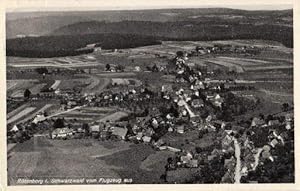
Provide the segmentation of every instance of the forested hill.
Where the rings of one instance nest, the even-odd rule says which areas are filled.
[[[224,23],[239,23],[241,24],[246,23],[256,25],[276,25],[293,27],[293,10],[267,11],[251,11],[223,8],[195,8],[193,9],[165,9],[143,10],[129,10],[107,11],[68,11],[46,12],[18,12],[6,13],[6,38],[8,39],[17,37],[17,35],[30,35],[45,36],[49,35],[54,31],[62,27],[81,22],[100,21],[111,22],[134,21],[167,22],[171,23],[182,22],[199,22],[201,23],[217,21],[221,24]]]
[[[84,35],[74,35],[52,36],[30,37],[11,39],[6,40],[6,55],[9,56],[32,57],[53,57],[66,56],[77,55],[85,53],[89,53],[93,51],[93,49],[82,49],[87,45],[96,43],[100,45],[104,49],[134,48],[135,47],[151,45],[159,44],[162,43],[155,38],[143,35],[123,34],[86,34]]]
[[[252,24],[229,21],[225,21],[221,19],[212,19],[214,20],[200,21],[193,21],[164,22],[138,21],[105,22],[92,21],[86,22],[81,22],[59,28],[51,33],[51,35],[71,35],[94,34],[108,33],[129,34],[133,34],[146,35],[156,37],[170,38],[174,40],[214,40],[237,39],[255,39],[272,40],[280,42],[288,47],[293,47],[293,27],[271,24]]]

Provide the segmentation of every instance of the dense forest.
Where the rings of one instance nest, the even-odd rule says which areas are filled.
[[[8,39],[6,43],[7,48],[6,52],[7,56],[38,57],[50,57],[75,55],[92,52],[94,50],[76,50],[84,47],[88,44],[96,43],[100,43],[103,49],[126,48],[131,48],[141,46],[160,44],[163,40],[186,41],[228,40],[231,39],[257,39],[278,41],[288,47],[293,47],[293,28],[289,27],[273,25],[260,25],[240,24],[220,25],[214,24],[208,25],[202,24],[194,25],[190,25],[179,22],[171,23],[137,22],[127,22],[113,23],[95,22],[79,23],[69,26],[64,27],[56,31],[56,35],[51,36],[31,37]]]
[[[47,57],[72,56],[87,53],[93,52],[93,49],[80,49],[85,47],[89,44],[98,43],[100,44],[102,49],[111,49],[132,48],[140,46],[145,46],[149,45],[160,44],[161,42],[152,37],[139,35],[125,34],[87,34],[83,35],[73,35],[53,36],[31,37],[11,39],[6,40],[6,55],[9,56],[34,57],[42,58]]]
[[[141,21],[131,21],[113,22],[111,23],[94,21],[86,22],[81,22],[59,28],[52,33],[52,35],[74,35],[79,34],[102,33],[134,34],[147,35],[159,38],[165,38],[173,40],[216,40],[239,39],[257,39],[278,41],[288,47],[293,47],[293,28],[291,27],[280,25],[256,24],[242,23],[240,20],[236,21],[225,21],[222,19],[214,18],[210,18],[210,20],[202,21],[159,22]]]

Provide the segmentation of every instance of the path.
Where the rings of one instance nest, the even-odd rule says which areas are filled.
[[[233,138],[234,142],[235,151],[236,163],[235,172],[234,181],[235,179],[235,184],[239,184],[240,183],[241,175],[241,157],[240,159],[241,151],[240,146],[236,138]]]
[[[88,77],[90,78],[92,82],[86,87],[84,88],[84,92],[90,93],[94,93],[98,92],[98,93],[104,89],[105,89],[106,86],[110,84],[110,79],[108,78],[102,78],[96,75],[83,75]]]
[[[252,169],[253,170],[255,171],[257,166],[258,166],[259,162],[259,158],[261,153],[263,150],[262,148],[258,148],[257,153],[254,155],[255,161],[254,165]]]
[[[259,91],[261,91],[267,94],[268,95],[285,96],[284,97],[286,96],[287,97],[293,97],[293,94],[291,93],[275,92],[263,89],[259,89]]]
[[[85,105],[81,106],[78,106],[68,110],[53,114],[49,116],[40,118],[41,119],[35,119],[34,123],[37,123],[43,121],[47,119],[49,119],[56,116],[70,112],[81,108],[87,106]]]

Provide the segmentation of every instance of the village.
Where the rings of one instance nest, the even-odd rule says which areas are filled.
[[[52,86],[45,91],[34,94],[26,89],[23,97],[6,99],[14,103],[17,99],[26,103],[55,102],[57,109],[49,113],[43,111],[26,120],[16,123],[8,123],[7,143],[21,144],[38,136],[42,136],[50,140],[57,140],[92,139],[101,142],[128,142],[138,145],[149,145],[155,151],[169,151],[174,154],[165,161],[165,169],[161,177],[160,183],[254,183],[271,181],[270,175],[279,181],[280,177],[273,174],[272,169],[285,170],[289,168],[294,169],[293,165],[287,166],[282,165],[282,161],[288,160],[293,162],[294,138],[293,106],[282,102],[282,112],[263,113],[254,112],[264,104],[261,98],[251,93],[257,90],[255,83],[249,80],[231,79],[244,70],[236,65],[229,66],[225,72],[219,68],[195,65],[191,60],[230,54],[238,54],[248,58],[259,53],[263,49],[253,46],[236,46],[215,44],[214,46],[195,46],[193,51],[178,51],[165,63],[156,63],[146,67],[140,66],[133,67],[131,72],[137,73],[141,78],[125,80],[114,80],[101,91],[95,92],[82,93],[79,86],[76,90],[65,90]],[[82,121],[76,116],[82,113],[90,114],[99,112],[104,108],[110,112],[99,120]],[[128,72],[128,68],[123,65],[112,65],[106,64],[103,71],[104,75]],[[56,72],[60,74],[65,70],[58,71],[48,68],[46,72],[39,72],[44,79]],[[92,74],[91,69],[84,70],[70,71],[83,75]],[[68,117],[67,113],[74,113],[74,117]],[[151,77],[156,79],[156,85],[151,81]]]

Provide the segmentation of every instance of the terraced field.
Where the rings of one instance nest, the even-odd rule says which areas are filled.
[[[78,56],[72,56],[60,58],[31,58],[11,57],[7,57],[7,61],[8,65],[9,66],[17,68],[27,68],[48,67],[52,67],[65,68],[71,70],[75,68],[81,67],[96,66],[100,64],[101,63],[95,62],[95,59],[91,59],[91,56],[85,55],[80,55]]]

